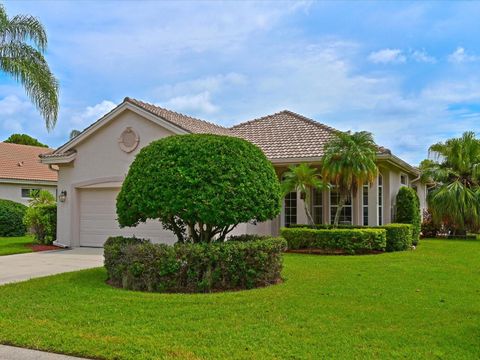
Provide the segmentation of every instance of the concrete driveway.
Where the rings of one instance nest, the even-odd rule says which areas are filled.
[[[0,256],[0,285],[13,282],[23,281],[33,278],[74,271],[103,266],[103,249],[91,248],[76,248],[69,250],[60,250],[30,253],[4,256]]]

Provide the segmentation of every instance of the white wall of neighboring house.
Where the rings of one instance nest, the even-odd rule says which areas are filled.
[[[56,196],[56,191],[57,187],[56,184],[38,183],[8,183],[10,182],[5,183],[0,180],[0,199],[5,199],[10,200],[27,205],[30,198],[22,196],[22,189],[39,189],[48,190],[54,196]]]

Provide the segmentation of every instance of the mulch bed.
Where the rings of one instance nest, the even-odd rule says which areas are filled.
[[[314,249],[299,249],[297,250],[288,250],[285,252],[290,253],[308,254],[317,255],[352,255],[352,254],[348,253],[343,250],[339,249],[334,250]],[[353,255],[365,255],[380,254],[384,253],[383,251],[373,250],[370,251],[358,252],[354,254]]]
[[[26,246],[32,249],[33,252],[48,251],[55,250],[59,250],[63,248],[54,245],[50,245],[34,244],[27,244]]]

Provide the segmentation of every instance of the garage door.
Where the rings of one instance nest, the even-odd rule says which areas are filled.
[[[116,219],[116,199],[119,189],[82,189],[79,191],[80,209],[80,246],[93,247],[102,247],[108,237],[120,235],[125,236],[135,236],[139,238],[145,238],[157,243],[174,243],[176,238],[172,232],[163,229],[161,223],[157,221],[150,220],[136,227],[126,228],[120,228]]]

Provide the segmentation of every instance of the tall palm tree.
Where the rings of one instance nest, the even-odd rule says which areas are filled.
[[[323,180],[335,186],[339,194],[339,201],[334,220],[334,227],[338,226],[341,213],[344,206],[349,199],[352,193],[355,195],[359,187],[363,184],[373,182],[378,173],[376,162],[377,147],[370,132],[363,131],[354,133],[346,132],[337,132],[335,137],[326,144],[324,150],[324,155],[322,159],[322,176]]]
[[[421,166],[423,180],[434,184],[427,198],[434,223],[443,223],[455,231],[476,230],[480,229],[480,140],[476,138],[474,132],[465,132],[461,137],[452,139],[432,145],[429,150],[430,159],[424,160]]]
[[[47,46],[47,38],[45,30],[43,26],[37,18],[29,15],[19,15],[9,18],[4,7],[0,3],[0,70],[10,75],[22,84],[27,94],[38,110],[44,119],[48,130],[51,130],[56,124],[58,112],[58,83],[51,71],[43,55]]]
[[[304,206],[309,224],[313,225],[314,221],[310,210],[311,202],[311,190],[313,189],[322,190],[324,187],[317,169],[307,164],[303,163],[298,165],[290,166],[287,172],[284,173],[282,183],[282,191],[284,196],[293,191],[299,192],[301,198],[304,202]]]

